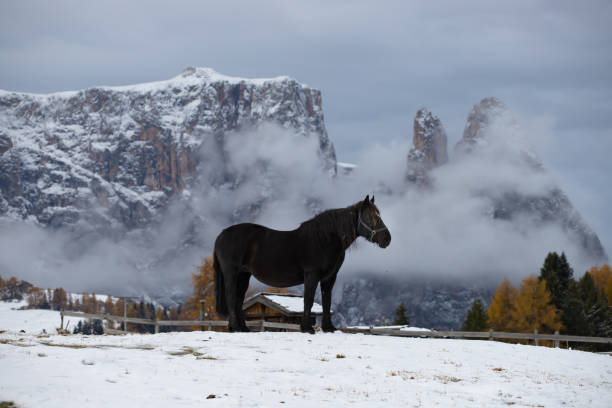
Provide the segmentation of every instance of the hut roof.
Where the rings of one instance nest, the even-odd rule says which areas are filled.
[[[301,315],[303,312],[303,296],[294,294],[282,294],[276,293],[260,292],[249,298],[243,303],[243,311],[256,303],[261,303],[278,311],[285,315]],[[312,314],[319,315],[323,313],[322,306],[314,301],[311,312]]]

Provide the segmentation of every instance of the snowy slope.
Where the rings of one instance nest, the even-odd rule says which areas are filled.
[[[27,302],[23,301],[15,302],[8,302],[0,301],[0,330],[5,330],[13,332],[19,332],[22,330],[29,335],[38,335],[43,333],[47,333],[51,334],[56,333],[56,328],[59,328],[61,320],[59,311],[34,309],[28,310],[17,310],[22,307],[27,306]],[[69,317],[63,325],[69,330],[72,330],[81,318]]]
[[[0,400],[10,400],[25,407],[140,406],[152,407],[187,406],[251,407],[286,406],[296,407],[377,406],[385,407],[412,406],[529,406],[608,407],[612,396],[612,357],[591,353],[481,341],[400,338],[345,334],[257,333],[227,333],[203,332],[116,336],[59,336],[39,337],[10,330],[0,334]]]

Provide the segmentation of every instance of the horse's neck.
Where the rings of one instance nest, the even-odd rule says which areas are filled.
[[[342,222],[341,231],[337,231],[342,243],[345,250],[352,245],[352,244],[357,238],[357,234],[356,221],[357,217],[356,210],[352,207],[347,207],[344,212],[342,216],[343,220]]]

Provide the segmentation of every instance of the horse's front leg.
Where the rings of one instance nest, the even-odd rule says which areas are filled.
[[[337,274],[334,274],[328,278],[321,281],[322,307],[323,305],[322,331],[326,332],[334,332],[336,329],[331,321],[331,301],[332,291],[336,278]]]
[[[314,297],[318,282],[318,278],[314,272],[310,272],[305,275],[304,286],[304,307],[302,320],[301,325],[301,331],[310,333],[314,334],[314,329],[311,323],[311,309],[314,301]]]

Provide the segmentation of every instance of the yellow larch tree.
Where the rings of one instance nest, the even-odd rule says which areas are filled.
[[[608,264],[604,264],[601,266],[592,266],[588,272],[591,276],[597,288],[603,290],[607,298],[607,305],[612,307],[612,268]]]
[[[511,313],[514,306],[516,295],[516,289],[506,277],[496,290],[488,310],[489,327],[497,331],[510,331],[512,327],[512,318]]]
[[[204,320],[213,320],[217,318],[215,306],[214,281],[214,269],[212,256],[203,260],[202,264],[198,268],[198,273],[192,274],[193,290],[193,295],[187,301],[183,312],[186,319],[200,319],[200,311],[203,306],[204,310]],[[204,300],[203,304],[199,301]]]
[[[511,326],[514,331],[521,332],[532,332],[536,330],[541,333],[551,333],[562,328],[560,316],[551,300],[551,295],[547,288],[544,280],[539,281],[536,276],[530,276],[523,280],[516,296],[512,310],[510,314],[512,323]]]

